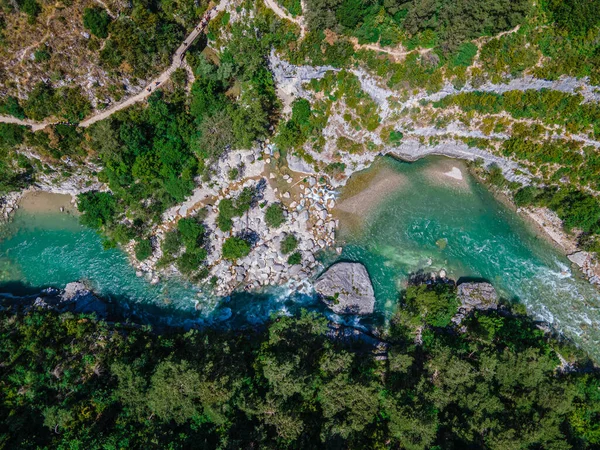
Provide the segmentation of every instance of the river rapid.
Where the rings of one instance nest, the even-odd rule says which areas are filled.
[[[343,248],[342,255],[332,252],[321,255],[325,265],[341,260],[362,262],[368,268],[376,294],[376,314],[368,318],[349,317],[341,319],[328,312],[330,318],[359,326],[385,326],[393,314],[399,294],[411,273],[444,271],[453,279],[486,279],[493,283],[504,298],[524,303],[534,316],[553,324],[589,352],[596,360],[600,360],[600,296],[597,290],[583,279],[570,265],[569,261],[510,210],[497,201],[484,187],[472,178],[461,162],[442,158],[428,158],[415,163],[406,163],[382,157],[370,168],[353,176],[341,193],[335,213],[340,220],[338,241]],[[71,281],[85,280],[101,295],[117,304],[128,313],[151,322],[170,323],[187,326],[220,325],[228,327],[252,326],[265,321],[272,313],[293,313],[302,308],[326,311],[314,296],[291,292],[283,286],[260,293],[240,293],[227,298],[214,298],[181,279],[168,279],[155,286],[136,274],[123,252],[117,249],[103,250],[101,237],[93,231],[80,226],[75,216],[58,212],[32,212],[20,208],[10,223],[3,226],[0,244],[0,292],[19,294],[38,292],[43,286],[63,287]]]

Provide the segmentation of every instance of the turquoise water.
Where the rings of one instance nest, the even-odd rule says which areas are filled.
[[[445,269],[450,278],[482,278],[492,282],[504,298],[523,302],[534,316],[553,323],[597,356],[600,355],[600,294],[573,269],[568,260],[536,233],[513,212],[500,203],[480,184],[473,179],[462,164],[444,159],[430,159],[410,164],[386,158],[367,171],[367,176],[379,171],[393,172],[402,176],[403,182],[394,192],[385,197],[361,223],[341,233],[345,244],[341,259],[361,262],[367,266],[375,288],[379,312],[390,318],[397,298],[397,289],[405,284],[409,274],[421,270],[429,272]],[[455,166],[462,168],[463,182],[457,182],[442,174]],[[350,183],[347,189],[358,191],[365,186],[354,186]]]
[[[571,270],[569,262],[544,240],[539,238],[512,212],[499,203],[456,162],[434,159],[409,164],[383,158],[364,174],[353,177],[342,196],[352,196],[381,174],[394,174],[402,180],[390,194],[373,197],[370,211],[356,218],[342,217],[341,242],[344,248],[341,256],[325,256],[327,263],[339,259],[363,262],[369,270],[377,296],[377,314],[375,318],[349,319],[355,324],[381,323],[390,317],[397,302],[398,292],[405,284],[410,274],[419,270],[438,271],[443,268],[451,278],[471,277],[491,280],[504,297],[521,301],[539,318],[553,323],[600,360],[600,300],[598,291]],[[27,290],[36,291],[46,286],[63,287],[70,281],[85,280],[98,292],[139,317],[187,325],[222,324],[226,326],[254,325],[263,321],[274,312],[293,312],[302,307],[324,310],[312,296],[293,294],[281,287],[261,294],[240,294],[224,299],[211,298],[189,284],[177,279],[167,280],[154,286],[136,275],[124,254],[118,250],[103,251],[100,237],[93,231],[80,226],[76,218],[65,214],[30,214],[19,211],[12,222],[4,227],[0,244],[0,292],[22,293]],[[461,183],[444,175],[453,166],[461,167],[464,179]]]
[[[16,294],[36,293],[48,286],[63,288],[67,283],[78,280],[84,280],[100,295],[120,305],[129,313],[139,318],[188,326],[221,323],[236,325],[260,323],[275,311],[288,310],[293,311],[295,307],[312,305],[315,301],[310,297],[297,295],[290,297],[289,292],[283,289],[274,289],[268,294],[258,295],[239,294],[231,298],[219,299],[208,296],[199,289],[180,279],[168,279],[156,285],[151,285],[145,278],[137,276],[124,253],[117,249],[103,250],[101,237],[95,232],[80,225],[77,218],[66,214],[55,213],[35,215],[19,211],[12,222],[5,226],[0,244],[0,292]]]

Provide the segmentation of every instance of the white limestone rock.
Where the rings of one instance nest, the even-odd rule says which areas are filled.
[[[321,295],[323,300],[331,310],[338,314],[369,314],[373,313],[375,301],[374,291],[366,268],[361,263],[349,263],[343,262],[332,265],[323,275],[321,275],[315,284],[315,290]]]

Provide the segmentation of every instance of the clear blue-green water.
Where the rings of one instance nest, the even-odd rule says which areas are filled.
[[[597,289],[584,280],[565,257],[540,236],[514,212],[497,201],[484,186],[474,180],[460,162],[438,158],[406,163],[385,157],[346,186],[349,194],[343,193],[342,200],[361,191],[380,174],[400,174],[402,179],[397,189],[385,196],[375,196],[372,210],[357,221],[350,215],[341,215],[344,249],[340,259],[361,262],[367,266],[376,292],[378,311],[389,319],[397,302],[398,292],[406,282],[410,274],[420,270],[430,272],[445,269],[452,279],[479,278],[491,281],[504,298],[523,302],[534,316],[552,323],[595,355],[600,357],[600,295]],[[458,182],[442,174],[455,166],[460,168],[464,177],[463,182]]]
[[[390,193],[374,196],[369,211],[356,217],[342,216],[342,255],[325,255],[324,261],[346,260],[359,261],[366,265],[373,282],[377,299],[376,318],[364,319],[349,318],[353,323],[384,322],[393,314],[399,292],[410,274],[418,270],[437,271],[443,268],[451,278],[471,277],[490,280],[504,297],[523,302],[533,314],[554,324],[600,360],[600,297],[597,290],[571,270],[568,260],[535,233],[514,213],[494,199],[486,189],[470,177],[460,163],[439,159],[429,159],[410,164],[384,158],[363,174],[353,177],[341,197],[352,197],[380,175],[394,174],[402,180]],[[293,312],[301,307],[324,309],[312,296],[293,294],[282,288],[259,294],[240,294],[224,299],[210,298],[183,280],[171,279],[154,286],[136,275],[124,254],[117,249],[103,251],[100,237],[93,231],[79,226],[77,218],[64,214],[31,214],[20,211],[11,223],[4,227],[0,244],[0,292],[22,293],[49,286],[63,287],[70,281],[85,280],[98,292],[138,316],[180,324],[219,324],[234,326],[258,324],[275,312]],[[461,167],[464,179],[461,183],[442,174],[453,166]]]

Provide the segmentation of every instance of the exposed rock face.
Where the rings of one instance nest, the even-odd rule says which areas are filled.
[[[315,174],[314,168],[308,163],[301,158],[290,154],[288,154],[287,157],[288,167],[293,171],[301,173],[310,174]]]
[[[457,296],[461,303],[463,309],[497,309],[498,297],[496,290],[491,284],[483,282],[474,282],[472,283],[463,283],[458,286]]]
[[[315,290],[323,297],[323,301],[327,304],[329,308],[338,314],[371,314],[374,309],[375,298],[373,288],[367,270],[362,264],[356,263],[337,263],[330,267],[315,283]]]
[[[459,311],[452,320],[455,324],[460,324],[465,317],[473,310],[484,310],[497,309],[498,305],[498,295],[495,289],[490,283],[482,282],[472,282],[468,283],[463,283],[458,286],[457,297],[461,303]]]
[[[87,313],[94,313],[100,318],[106,318],[108,314],[107,305],[100,299],[81,282],[73,282],[66,285],[64,291],[59,291],[52,289],[45,290],[46,295],[37,297],[33,303],[33,306],[43,308],[54,309],[60,312]]]

